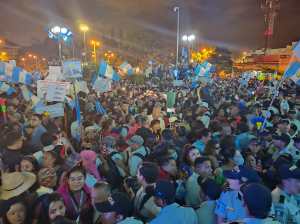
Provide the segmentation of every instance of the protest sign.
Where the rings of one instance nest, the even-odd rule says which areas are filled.
[[[58,81],[63,79],[63,75],[61,71],[61,66],[49,66],[49,73],[47,77],[46,76],[46,80],[54,81]]]
[[[59,117],[63,117],[64,115],[64,104],[62,103],[57,103],[57,104],[45,106],[45,105],[38,106],[35,108],[35,112],[39,114],[48,113],[51,118]]]
[[[80,78],[82,77],[82,73],[81,62],[79,61],[73,60],[63,61],[63,74],[66,79],[71,79]]]
[[[45,99],[50,101],[48,102],[55,101],[63,101],[62,98],[64,98],[70,87],[70,83],[68,82],[61,82],[45,80],[38,80],[37,83],[37,96],[41,99]],[[59,96],[57,95],[61,94],[64,96]],[[53,100],[56,99],[58,100]]]
[[[98,78],[95,82],[93,88],[96,91],[101,93],[110,91],[111,89],[111,85],[112,81],[108,79]]]

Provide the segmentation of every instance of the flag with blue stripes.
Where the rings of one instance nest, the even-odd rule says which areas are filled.
[[[206,62],[201,63],[203,64],[198,64],[196,67],[194,72],[196,76],[203,76],[210,77],[211,73],[212,64],[209,64],[211,63],[204,61]]]
[[[96,112],[99,114],[103,114],[102,115],[106,114],[106,111],[98,99],[95,103]]]
[[[121,71],[125,73],[126,75],[131,76],[133,73],[133,67],[126,61],[120,65],[120,67]]]
[[[289,78],[293,80],[297,85],[300,85],[300,40],[296,45],[293,51],[293,55],[289,64],[283,76],[283,78]]]
[[[99,68],[98,75],[104,77],[105,77],[114,81],[118,81],[120,80],[120,76],[114,71],[113,67],[109,65],[103,60],[100,63]]]

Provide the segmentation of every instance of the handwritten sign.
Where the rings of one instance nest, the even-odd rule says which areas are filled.
[[[38,80],[37,83],[37,95],[40,99],[44,99],[50,102],[57,101],[61,102],[64,101],[60,98],[64,98],[70,87],[70,83],[68,82],[61,82],[45,80]],[[59,94],[63,95],[62,97],[58,96]],[[53,100],[56,99],[58,100]]]

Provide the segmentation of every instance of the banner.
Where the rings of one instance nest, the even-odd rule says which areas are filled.
[[[64,104],[62,103],[57,103],[57,104],[46,106],[44,105],[38,106],[35,108],[35,112],[39,114],[48,113],[51,118],[62,117],[64,116]]]
[[[49,102],[56,98],[60,100],[62,98],[57,94],[61,94],[65,95],[63,96],[64,98],[67,92],[68,92],[70,87],[70,83],[68,82],[61,82],[45,80],[38,80],[37,83],[37,94],[38,98],[43,99],[44,99],[48,98]],[[54,93],[51,93],[51,91],[54,91]],[[51,89],[48,91],[49,87]]]
[[[81,62],[79,61],[73,60],[63,61],[63,74],[66,79],[71,79],[80,78],[82,77],[82,73]]]

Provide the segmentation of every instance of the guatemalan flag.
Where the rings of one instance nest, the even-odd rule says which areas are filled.
[[[29,73],[21,68],[13,65],[14,64],[4,62],[0,62],[0,76],[6,77],[3,79],[6,81],[8,81],[14,83],[22,83],[28,85],[32,84],[32,82],[33,82],[31,73]]]
[[[120,76],[116,73],[112,67],[113,66],[108,65],[103,59],[100,63],[99,68],[98,75],[104,77],[105,77],[114,81],[118,81],[120,80]]]
[[[201,63],[203,64],[198,64],[195,69],[195,71],[194,71],[196,76],[204,76],[209,77],[211,73],[210,72],[212,67],[212,63],[211,65],[210,63],[205,61],[206,62]]]
[[[131,65],[126,61],[120,65],[120,68],[122,71],[123,72],[129,76],[131,76],[133,73],[133,69]]]
[[[298,42],[295,47],[293,51],[293,55],[289,64],[284,74],[283,78],[287,79],[288,78],[292,79],[297,85],[300,85],[300,42]]]

